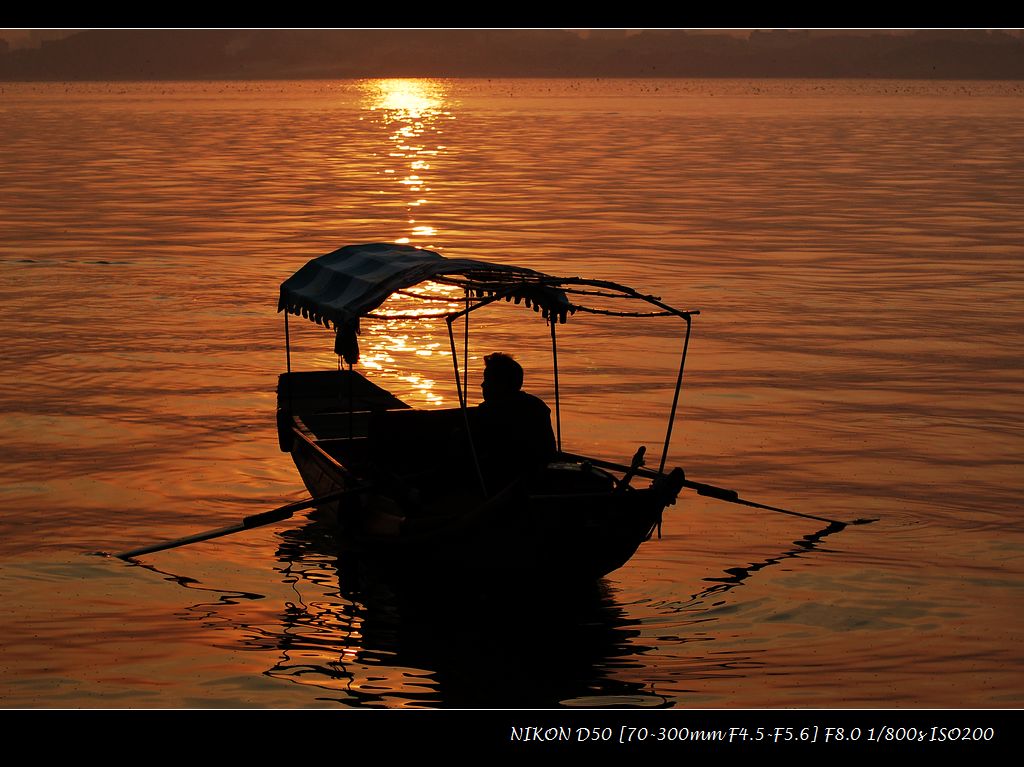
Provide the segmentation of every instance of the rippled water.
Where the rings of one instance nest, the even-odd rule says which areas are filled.
[[[1024,91],[1019,83],[779,81],[390,81],[296,83],[4,84],[0,96],[0,236],[3,450],[0,509],[4,671],[0,704],[38,707],[457,707],[650,706],[709,707],[1020,707],[1024,690],[1019,644],[1024,540],[1018,519],[1022,486],[1021,336]],[[277,285],[305,261],[347,243],[406,241],[443,252],[625,282],[683,308],[699,308],[669,464],[760,502],[836,519],[878,518],[833,534],[818,523],[686,495],[666,515],[664,534],[590,594],[566,597],[508,593],[403,601],[357,589],[338,569],[328,532],[305,520],[145,557],[142,566],[91,556],[216,527],[305,495],[290,459],[276,449],[274,388],[285,361]],[[565,448],[624,461],[643,443],[658,460],[680,343],[676,324],[575,318],[559,330]],[[419,406],[453,405],[447,337],[431,326],[372,327],[362,337],[365,373]],[[528,368],[527,388],[551,400],[553,390],[544,323],[503,306],[472,327],[473,354],[512,348]],[[293,325],[299,367],[336,365],[325,331]]]

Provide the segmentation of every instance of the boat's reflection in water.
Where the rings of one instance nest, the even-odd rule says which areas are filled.
[[[336,545],[328,526],[313,522],[285,533],[277,554],[298,595],[315,583],[318,600],[290,602],[282,616],[281,659],[267,674],[324,689],[317,699],[352,705],[464,708],[539,708],[569,705],[671,705],[641,684],[620,680],[616,671],[631,665],[644,665],[635,657],[651,648],[636,640],[641,634],[606,584],[599,583],[569,591],[480,584],[467,572],[465,583],[443,588],[397,586],[361,576],[355,566],[332,555]],[[336,593],[323,590],[332,580]]]
[[[397,588],[383,580],[363,578],[357,568],[339,558],[332,527],[313,521],[283,534],[277,555],[287,581],[291,581],[298,599],[286,605],[279,634],[263,638],[276,643],[280,658],[267,675],[316,688],[315,700],[357,706],[457,708],[542,708],[572,706],[670,707],[678,704],[676,685],[693,676],[744,676],[743,668],[760,666],[752,657],[711,658],[706,653],[708,611],[722,604],[723,597],[762,569],[822,550],[823,540],[844,528],[835,524],[791,542],[793,547],[745,567],[725,568],[723,576],[703,579],[710,585],[682,602],[673,600],[623,606],[613,587],[602,581],[588,587],[565,591],[477,583],[468,572],[465,584],[440,591],[429,586]],[[700,642],[679,638],[689,649],[673,660],[665,657],[667,637],[653,638],[649,631],[675,633],[697,624],[701,628]],[[630,680],[650,677],[636,671],[660,662],[665,663],[664,686]]]
[[[704,578],[707,587],[682,599],[632,599],[603,581],[578,590],[496,588],[475,582],[467,572],[465,588],[397,590],[380,580],[368,580],[339,559],[332,526],[313,521],[280,534],[276,568],[294,595],[281,610],[255,622],[232,619],[233,606],[265,599],[262,594],[206,587],[195,579],[136,563],[185,588],[208,595],[186,612],[186,620],[201,620],[223,632],[225,621],[240,632],[242,646],[275,658],[265,676],[310,688],[298,698],[301,706],[411,707],[444,708],[664,707],[694,703],[693,690],[709,678],[733,681],[763,667],[755,653],[716,652],[708,642],[714,640],[719,607],[732,599],[727,595],[766,568],[825,551],[825,539],[844,528],[833,525],[800,538],[778,554],[744,566],[725,568],[721,576]]]

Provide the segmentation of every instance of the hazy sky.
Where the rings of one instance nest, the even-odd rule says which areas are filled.
[[[672,28],[630,29],[440,27],[290,28],[145,28],[103,27],[90,30],[46,29],[0,29],[0,80],[66,79],[180,79],[405,76],[475,77],[507,76],[710,77],[890,77],[940,79],[1023,79],[1024,67],[1020,29],[1002,30],[1010,35],[965,29],[834,29],[824,28],[770,29]]]

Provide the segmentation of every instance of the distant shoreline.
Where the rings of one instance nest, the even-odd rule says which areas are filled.
[[[392,79],[483,80],[716,80],[778,80],[820,80],[825,81],[848,80],[904,82],[1019,82],[1024,83],[1024,77],[914,77],[892,76],[789,76],[677,75],[660,77],[626,76],[615,77],[582,75],[562,76],[527,75],[488,76],[480,75],[376,75],[336,76],[323,75],[319,76],[233,77],[228,76],[145,78],[118,77],[100,78],[5,78],[0,75],[0,83],[12,84],[107,83],[136,84],[140,83],[209,82],[318,82]]]
[[[86,30],[58,39],[41,41],[39,48],[15,47],[0,38],[0,82],[260,80],[309,80],[383,78],[572,78],[829,79],[1024,80],[1024,38],[1015,30],[919,30],[897,34],[815,30],[754,30],[747,38],[682,30],[600,30],[585,36],[566,30],[391,29],[265,30],[132,30]]]

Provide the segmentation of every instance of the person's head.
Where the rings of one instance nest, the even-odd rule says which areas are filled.
[[[484,357],[485,369],[481,386],[484,401],[492,401],[513,395],[522,388],[524,372],[520,364],[510,355],[500,352],[495,352]]]

